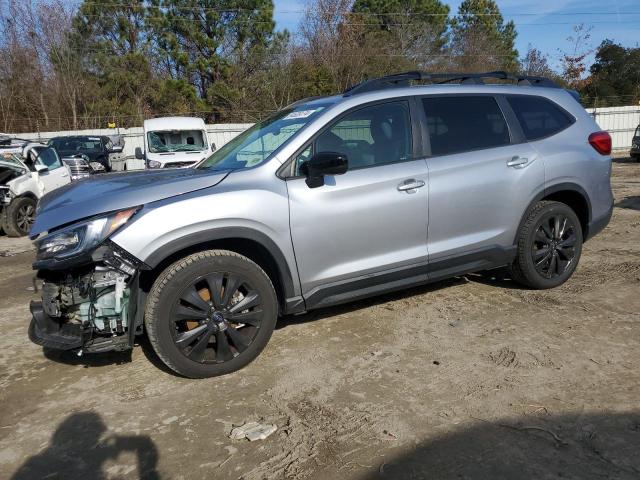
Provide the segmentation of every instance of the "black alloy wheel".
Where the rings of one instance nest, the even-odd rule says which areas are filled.
[[[261,267],[247,257],[228,250],[208,250],[189,255],[168,266],[155,281],[147,298],[145,314],[145,327],[151,344],[162,361],[175,372],[190,378],[204,378],[227,374],[240,369],[256,359],[268,342],[275,327],[279,312],[278,299],[270,278]]]
[[[581,255],[583,239],[582,226],[574,210],[566,204],[555,201],[546,200],[539,202],[525,214],[523,221],[518,230],[516,241],[516,258],[511,266],[511,270],[514,280],[528,288],[545,289],[556,287],[567,281],[576,269]]]
[[[174,322],[174,343],[183,355],[193,361],[201,363],[219,363],[229,361],[246,350],[255,338],[261,325],[264,312],[261,308],[262,299],[259,292],[252,286],[250,281],[235,273],[227,272],[215,272],[195,280],[186,287],[174,305],[170,315]]]
[[[571,265],[575,257],[575,247],[578,240],[576,232],[576,226],[569,217],[561,213],[556,213],[546,218],[545,217],[536,230],[531,252],[536,271],[545,278],[549,279],[564,274]]]

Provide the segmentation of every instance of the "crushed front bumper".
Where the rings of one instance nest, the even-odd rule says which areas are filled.
[[[90,329],[85,329],[80,325],[60,322],[48,315],[44,310],[42,302],[32,301],[30,305],[32,316],[28,331],[29,338],[33,343],[49,349],[68,351],[81,351],[89,353],[101,353],[111,351],[124,351],[133,348],[135,330],[131,330],[129,334],[110,337],[94,337]]]
[[[28,331],[30,340],[37,344],[50,349],[89,352],[122,351],[133,348],[136,334],[142,333],[142,318],[145,298],[139,288],[138,264],[133,265],[134,260],[128,258],[126,253],[119,250],[108,242],[92,254],[92,263],[83,262],[74,268],[68,267],[61,270],[39,270],[38,277],[42,280],[41,301],[32,301],[30,305],[32,316]],[[49,266],[59,266],[51,261]]]
[[[80,349],[83,345],[85,340],[83,334],[81,325],[76,324],[62,323],[49,316],[44,310],[42,302],[31,301],[30,306],[32,317],[28,332],[30,340],[35,343],[44,347],[60,350],[69,350]]]

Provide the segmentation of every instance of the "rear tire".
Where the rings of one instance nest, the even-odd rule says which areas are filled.
[[[156,280],[149,294],[145,316],[145,324],[151,344],[162,361],[170,368],[179,374],[190,378],[203,378],[223,375],[240,369],[255,359],[267,344],[275,327],[278,314],[278,302],[271,280],[259,266],[247,258],[234,252],[223,250],[210,250],[193,254],[170,265]]]
[[[21,237],[28,234],[35,219],[36,200],[28,197],[18,197],[13,200],[6,208],[5,212],[3,212],[3,221],[2,228],[9,237]]]
[[[527,216],[518,233],[517,240],[517,255],[511,269],[514,279],[519,283],[530,288],[539,289],[545,289],[557,287],[569,279],[577,267],[581,254],[583,240],[581,224],[575,212],[567,205],[559,202],[549,201],[542,201],[537,203]]]

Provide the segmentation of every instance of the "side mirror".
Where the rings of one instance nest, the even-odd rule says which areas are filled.
[[[335,152],[319,152],[311,157],[307,162],[303,163],[300,167],[300,172],[306,177],[305,181],[309,188],[315,188],[324,185],[324,175],[340,175],[346,173],[348,169],[348,160],[346,155]]]
[[[117,146],[112,146],[108,153],[120,153],[123,151],[124,147],[124,146],[119,145]]]
[[[141,148],[140,147],[136,147],[135,150],[135,158],[139,160],[144,160],[145,158]]]
[[[34,166],[36,172],[40,174],[47,172],[49,170],[47,166],[43,164],[36,163]]]
[[[211,143],[210,147],[211,151],[211,152],[215,152],[216,151],[216,147],[215,143]]]

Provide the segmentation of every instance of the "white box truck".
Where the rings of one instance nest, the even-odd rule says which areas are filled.
[[[145,160],[145,168],[149,169],[190,167],[207,158],[216,147],[208,141],[205,123],[201,118],[193,117],[165,117],[145,120],[143,127],[143,148],[138,147],[134,150],[136,159]]]

